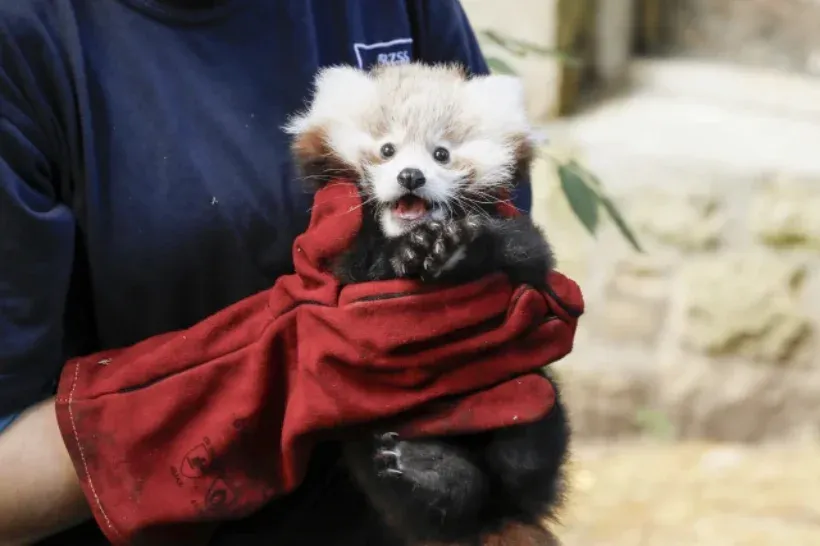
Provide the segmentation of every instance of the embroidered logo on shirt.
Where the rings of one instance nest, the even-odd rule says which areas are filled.
[[[372,68],[376,65],[389,65],[410,63],[412,59],[412,38],[400,38],[384,42],[379,42],[367,44],[363,43],[353,43],[354,50],[358,64],[360,69],[368,70]]]

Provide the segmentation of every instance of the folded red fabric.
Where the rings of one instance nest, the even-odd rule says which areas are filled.
[[[337,437],[356,425],[386,423],[404,435],[448,434],[477,431],[535,420],[549,411],[555,399],[551,384],[536,371],[570,352],[583,301],[578,285],[557,272],[550,275],[551,294],[542,294],[527,286],[512,286],[502,274],[457,286],[431,286],[401,279],[341,287],[326,269],[329,260],[346,249],[361,225],[360,199],[353,184],[339,180],[316,193],[309,229],[294,241],[295,274],[281,278],[272,288],[241,301],[186,330],[163,334],[126,348],[105,351],[68,362],[61,375],[56,406],[59,425],[97,522],[113,544],[205,542],[214,522],[246,516],[272,498],[292,491],[301,481],[315,443]]]

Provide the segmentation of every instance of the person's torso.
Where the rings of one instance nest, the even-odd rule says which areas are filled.
[[[291,271],[291,245],[294,237],[306,227],[311,201],[291,163],[287,140],[281,129],[289,114],[305,106],[317,68],[341,62],[366,68],[380,62],[406,62],[413,59],[412,28],[404,0],[228,0],[224,5],[204,10],[174,9],[153,0],[96,0],[58,3],[66,42],[74,94],[76,131],[67,140],[72,162],[70,180],[61,181],[65,197],[76,214],[79,228],[77,258],[66,317],[68,353],[81,353],[130,344],[158,333],[187,327],[224,307],[273,284],[278,277]]]

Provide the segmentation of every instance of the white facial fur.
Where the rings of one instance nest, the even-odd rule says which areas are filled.
[[[318,131],[330,152],[361,177],[365,189],[376,202],[385,205],[381,213],[381,226],[387,236],[399,236],[415,224],[395,216],[389,205],[409,192],[398,183],[398,175],[404,168],[417,168],[424,174],[425,184],[412,193],[434,204],[424,219],[444,219],[449,206],[458,200],[486,201],[491,191],[510,185],[520,146],[528,144],[532,130],[527,118],[523,88],[518,77],[495,75],[474,77],[468,80],[454,67],[441,65],[433,66],[414,63],[380,68],[369,73],[350,67],[337,66],[324,69],[316,76],[314,97],[310,109],[291,118],[284,130],[297,138]],[[450,153],[446,162],[434,160],[434,152],[440,146]],[[390,143],[395,153],[388,157],[381,156],[382,145]]]

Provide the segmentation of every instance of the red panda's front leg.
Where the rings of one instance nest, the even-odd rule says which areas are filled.
[[[564,469],[568,453],[571,431],[557,385],[551,378],[544,378],[554,383],[556,394],[555,403],[549,414],[534,422],[500,429],[491,432],[492,438],[486,447],[485,456],[492,475],[498,479],[507,497],[520,507],[521,512],[535,521],[554,518],[562,505],[565,492]]]
[[[465,538],[478,539],[483,522],[481,516],[489,497],[489,480],[469,450],[445,440],[435,439],[416,439],[404,441],[392,434],[378,435],[372,440],[350,443],[345,446],[345,461],[354,478],[368,497],[373,508],[383,516],[385,524],[410,544],[432,541],[459,543]]]

